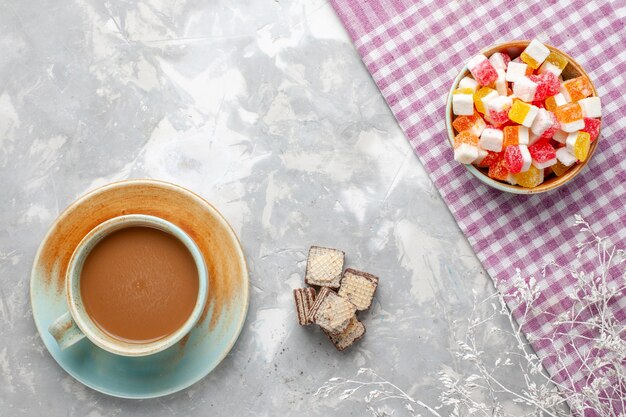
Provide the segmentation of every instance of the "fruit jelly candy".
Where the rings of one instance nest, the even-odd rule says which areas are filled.
[[[487,102],[487,113],[490,119],[495,126],[499,126],[509,121],[508,113],[512,105],[512,98],[505,96],[499,96]]]
[[[556,152],[553,146],[543,140],[528,147],[528,149],[532,158],[532,162],[537,168],[542,169],[546,168],[555,164],[556,162]]]
[[[584,118],[584,127],[581,131],[589,133],[590,137],[590,141],[593,142],[598,137],[600,128],[601,121],[598,119],[588,118]]]
[[[564,175],[568,170],[569,172],[570,167],[563,164],[558,160],[557,159],[557,163],[551,167],[552,171],[554,172],[556,176],[560,176]]]
[[[505,165],[509,172],[513,174],[521,172],[528,170],[532,162],[532,158],[528,150],[527,146],[523,145],[519,145],[515,146],[508,146],[505,148],[504,155]]]
[[[522,126],[508,126],[503,129],[503,147],[505,148],[510,145],[527,145],[529,142],[529,128]]]
[[[558,78],[555,74],[550,72],[539,75],[544,83],[548,84],[548,89],[547,96],[553,96],[559,94],[560,88],[560,82]]]
[[[560,129],[564,131],[569,133],[578,131],[584,129],[584,119],[580,119],[569,123],[564,123],[560,122]]]
[[[538,113],[538,109],[537,107],[519,100],[514,100],[513,104],[511,108],[508,113],[509,119],[526,127],[530,127]]]
[[[501,69],[497,69],[496,71],[498,76],[495,82],[495,88],[497,92],[500,96],[507,96],[508,94],[508,84],[505,78],[506,74],[505,70]]]
[[[544,109],[538,109],[537,114],[530,128],[533,133],[540,136],[547,130],[553,126],[557,118],[554,118],[552,113]]]
[[[476,164],[480,165],[479,164],[488,156],[488,151],[478,148],[478,155],[476,159],[471,163]]]
[[[533,188],[539,185],[543,182],[544,178],[544,171],[535,167],[531,165],[529,169],[525,172],[522,172],[514,175],[517,182],[520,186],[527,188]]]
[[[455,147],[454,152],[454,159],[459,162],[463,164],[470,164],[474,162],[478,158],[479,150],[476,146],[473,146],[466,143],[462,143],[457,147]]]
[[[529,76],[529,79],[537,84],[534,100],[537,101],[541,101],[545,100],[548,96],[553,96],[559,93],[560,87],[560,83],[557,77],[553,73],[548,72],[548,73],[537,75],[533,75]]]
[[[452,99],[452,106],[453,114],[461,116],[464,115],[471,115],[474,113],[473,92],[470,88],[465,88],[463,89],[458,89],[453,92]]]
[[[568,133],[561,130],[557,130],[554,134],[552,138],[555,141],[561,144],[565,144],[569,135],[572,134],[576,135],[578,133],[576,132],[572,133]]]
[[[512,61],[508,64],[505,79],[509,82],[514,82],[523,77],[526,76],[528,67],[525,63],[514,62]]]
[[[569,103],[565,105],[557,107],[555,114],[557,118],[561,125],[561,130],[568,132],[573,132],[584,128],[584,123],[581,106],[576,102],[572,103]]]
[[[486,111],[486,103],[490,100],[499,96],[496,91],[488,87],[483,87],[476,92],[473,97],[475,106],[477,111],[484,114]]]
[[[565,147],[556,150],[556,157],[559,163],[560,162],[564,167],[569,167],[574,164],[577,160],[577,158]]]
[[[601,101],[599,97],[589,97],[579,100],[578,102],[582,109],[583,117],[590,118],[596,118],[601,117]]]
[[[512,185],[517,185],[517,182],[514,175],[510,173],[509,174],[505,180],[507,182]]]
[[[569,123],[574,121],[583,119],[582,108],[578,103],[574,102],[575,103],[569,103],[562,106],[556,107],[555,114],[558,120],[562,123]]]
[[[528,103],[534,101],[538,85],[527,77],[520,77],[513,84],[513,94],[518,98]]]
[[[545,106],[544,101],[534,101],[530,103],[539,108],[545,108]]]
[[[490,178],[505,181],[508,177],[510,173],[509,172],[505,165],[504,155],[499,153],[497,161],[490,166],[488,171],[488,175]]]
[[[569,60],[557,52],[550,52],[550,53],[544,62],[539,68],[538,71],[539,73],[552,72],[558,77],[562,72],[567,65]]]
[[[478,163],[478,167],[490,167],[497,161],[499,157],[499,153],[497,152],[487,151],[487,155],[479,162]]]
[[[485,86],[495,81],[497,77],[496,70],[486,56],[482,54],[478,54],[469,60],[467,67],[470,72],[474,78],[481,86]]]
[[[552,138],[556,132],[560,130],[560,124],[553,112],[548,112],[551,120],[552,121],[552,125],[547,129],[541,135],[539,139],[544,139],[548,140]]]
[[[503,131],[493,128],[486,128],[482,133],[479,140],[478,144],[480,148],[490,151],[495,152],[501,152],[504,136]]]
[[[566,147],[580,162],[585,161],[588,155],[590,146],[590,135],[585,132],[577,132],[575,136],[573,135],[568,135],[566,142]]]
[[[583,76],[576,77],[563,82],[561,86],[560,91],[565,97],[568,101],[575,102],[581,99],[591,96],[593,92],[590,82],[587,78]]]
[[[461,144],[466,144],[474,146],[477,146],[479,140],[478,136],[473,134],[468,131],[464,131],[460,133],[454,138],[454,148],[458,148]]]
[[[544,45],[540,42],[535,39],[530,42],[530,43],[522,53],[519,58],[531,68],[536,69],[540,67],[540,66],[550,54],[550,50]]]
[[[529,133],[529,141],[528,146],[532,145],[536,143],[540,140],[541,140],[541,136],[536,134],[531,131]]]
[[[506,71],[508,64],[511,60],[508,54],[503,53],[499,52],[496,52],[489,57],[489,60],[494,68],[497,70],[500,69]]]
[[[472,90],[472,92],[476,92],[478,90],[478,86],[479,86],[478,82],[472,78],[468,76],[467,76],[462,79],[461,80],[458,85],[458,88],[463,89],[468,88]]]
[[[547,97],[545,101],[545,108],[550,111],[553,112],[555,111],[557,107],[567,104],[567,100],[566,100],[564,95],[560,93],[551,97]]]
[[[476,111],[470,116],[460,116],[456,118],[452,124],[453,126],[459,133],[467,130],[471,133],[479,137],[486,125],[485,121],[482,118]]]

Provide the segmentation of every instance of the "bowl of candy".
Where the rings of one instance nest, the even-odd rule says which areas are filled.
[[[520,194],[532,194],[552,190],[570,181],[581,172],[592,156],[598,144],[601,124],[601,103],[594,86],[584,69],[570,56],[556,48],[537,41],[519,40],[496,45],[471,58],[454,81],[447,100],[446,113],[446,125],[455,160],[465,165],[470,172],[484,183],[502,191]]]

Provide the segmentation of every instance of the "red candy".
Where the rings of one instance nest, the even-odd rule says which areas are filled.
[[[509,109],[508,109],[501,111],[489,110],[489,114],[490,120],[496,127],[499,127],[506,123],[510,120],[508,115],[509,111]]]
[[[497,160],[489,167],[488,174],[489,178],[497,179],[503,181],[508,179],[509,172],[505,165],[505,162],[503,154],[498,154]]]
[[[533,160],[539,163],[543,163],[547,162],[556,158],[556,151],[552,145],[545,141],[540,141],[528,147],[528,149]]]
[[[545,100],[548,96],[553,96],[559,93],[560,89],[560,83],[558,77],[553,73],[548,71],[542,74],[534,75],[529,76],[529,79],[537,84],[537,88],[535,94],[534,101],[541,101]]]
[[[600,128],[601,121],[598,119],[588,118],[584,118],[584,127],[581,131],[589,133],[591,142],[592,142],[598,137]]]
[[[540,75],[543,79],[543,80],[547,85],[547,96],[553,96],[559,93],[560,89],[560,82],[557,76],[553,73],[548,71]]]
[[[533,101],[531,104],[539,108],[544,108],[545,110],[545,106],[544,101]]]
[[[468,64],[468,68],[471,73],[476,81],[482,86],[486,86],[496,81],[497,77],[497,73],[495,69],[489,60],[483,55],[478,55],[471,60]]]
[[[521,172],[524,164],[523,158],[518,146],[509,145],[504,152],[504,164],[507,169],[513,174]]]
[[[487,150],[488,153],[478,165],[478,167],[490,167],[495,163],[497,162],[500,156],[500,154],[496,152],[488,151]]]

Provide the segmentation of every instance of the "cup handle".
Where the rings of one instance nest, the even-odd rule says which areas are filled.
[[[58,318],[49,326],[48,331],[56,340],[61,350],[63,350],[73,345],[84,338],[86,337],[76,324],[69,312],[67,312]]]

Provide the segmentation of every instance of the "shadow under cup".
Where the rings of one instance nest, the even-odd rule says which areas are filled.
[[[173,345],[185,336],[198,321],[204,308],[208,289],[208,274],[204,260],[195,242],[183,231],[175,225],[157,217],[145,215],[127,215],[114,218],[102,223],[88,233],[77,247],[70,261],[66,283],[66,293],[70,314],[80,331],[94,344],[112,353],[127,356],[143,356],[157,353]]]

